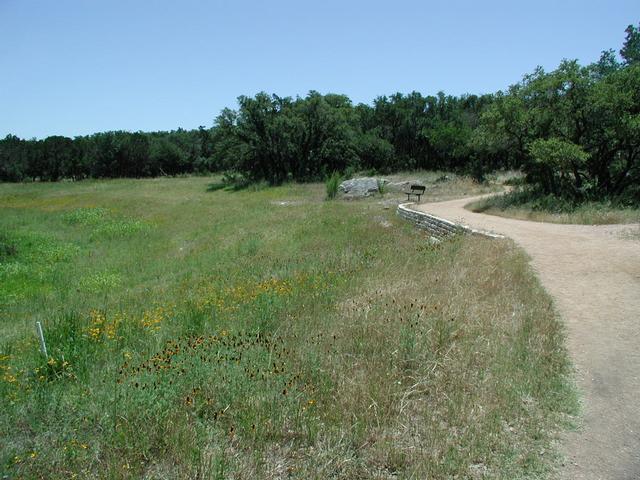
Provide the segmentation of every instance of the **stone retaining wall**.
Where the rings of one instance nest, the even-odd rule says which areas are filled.
[[[399,204],[396,212],[400,217],[409,221],[419,228],[426,231],[434,237],[438,239],[442,239],[455,234],[471,234],[483,236],[491,238],[504,238],[503,236],[487,232],[476,230],[464,225],[457,224],[445,219],[409,208],[413,203]]]

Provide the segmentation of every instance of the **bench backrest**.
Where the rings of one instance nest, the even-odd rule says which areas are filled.
[[[412,192],[416,192],[418,191],[424,193],[426,189],[426,187],[422,185],[411,185],[410,189]]]

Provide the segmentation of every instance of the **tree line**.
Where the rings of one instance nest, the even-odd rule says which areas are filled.
[[[108,132],[73,138],[54,135],[43,140],[24,140],[11,135],[0,141],[0,181],[54,181],[65,178],[144,177],[188,173],[229,171],[249,181],[267,181],[275,185],[288,180],[307,181],[322,180],[334,172],[368,170],[384,173],[405,169],[448,169],[469,173],[480,179],[490,171],[506,168],[523,169],[528,183],[544,194],[562,196],[576,201],[607,198],[640,205],[640,30],[630,24],[619,58],[613,50],[604,51],[597,62],[584,66],[575,61],[564,61],[550,73],[539,68],[506,90],[494,94],[450,96],[441,92],[431,97],[416,92],[377,97],[371,104],[353,104],[346,95],[310,93],[304,97],[292,98],[262,93],[239,97],[237,109],[226,108],[216,117],[213,127],[165,132]]]
[[[118,131],[93,134],[72,139],[64,136],[50,136],[42,140],[24,140],[10,134],[0,141],[0,180],[12,182],[27,181],[55,181],[63,179],[79,180],[89,178],[146,177],[187,173],[212,171],[211,159],[212,143],[211,130],[201,127],[197,130],[178,130],[170,132],[154,132],[150,133]]]

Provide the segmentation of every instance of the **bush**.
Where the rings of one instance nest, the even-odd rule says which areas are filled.
[[[541,212],[556,213],[567,213],[571,212],[575,209],[576,205],[570,201],[564,198],[545,193],[537,189],[529,188],[519,188],[507,193],[490,197],[474,203],[472,209],[473,212],[481,213],[491,208],[495,208],[501,210],[506,210],[510,208],[523,208]]]
[[[327,179],[326,184],[327,200],[331,200],[335,198],[337,194],[339,185],[341,180],[341,175],[337,172],[335,172]]]

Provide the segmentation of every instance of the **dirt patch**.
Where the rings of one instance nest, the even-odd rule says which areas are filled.
[[[638,225],[565,225],[524,221],[470,212],[463,206],[481,197],[442,202],[417,205],[413,208],[479,229],[493,231],[510,237],[523,247],[531,257],[531,262],[543,285],[551,295],[567,328],[568,348],[577,370],[577,382],[585,397],[580,429],[563,435],[562,448],[566,461],[557,476],[566,479],[640,479],[640,240],[627,233]]]

